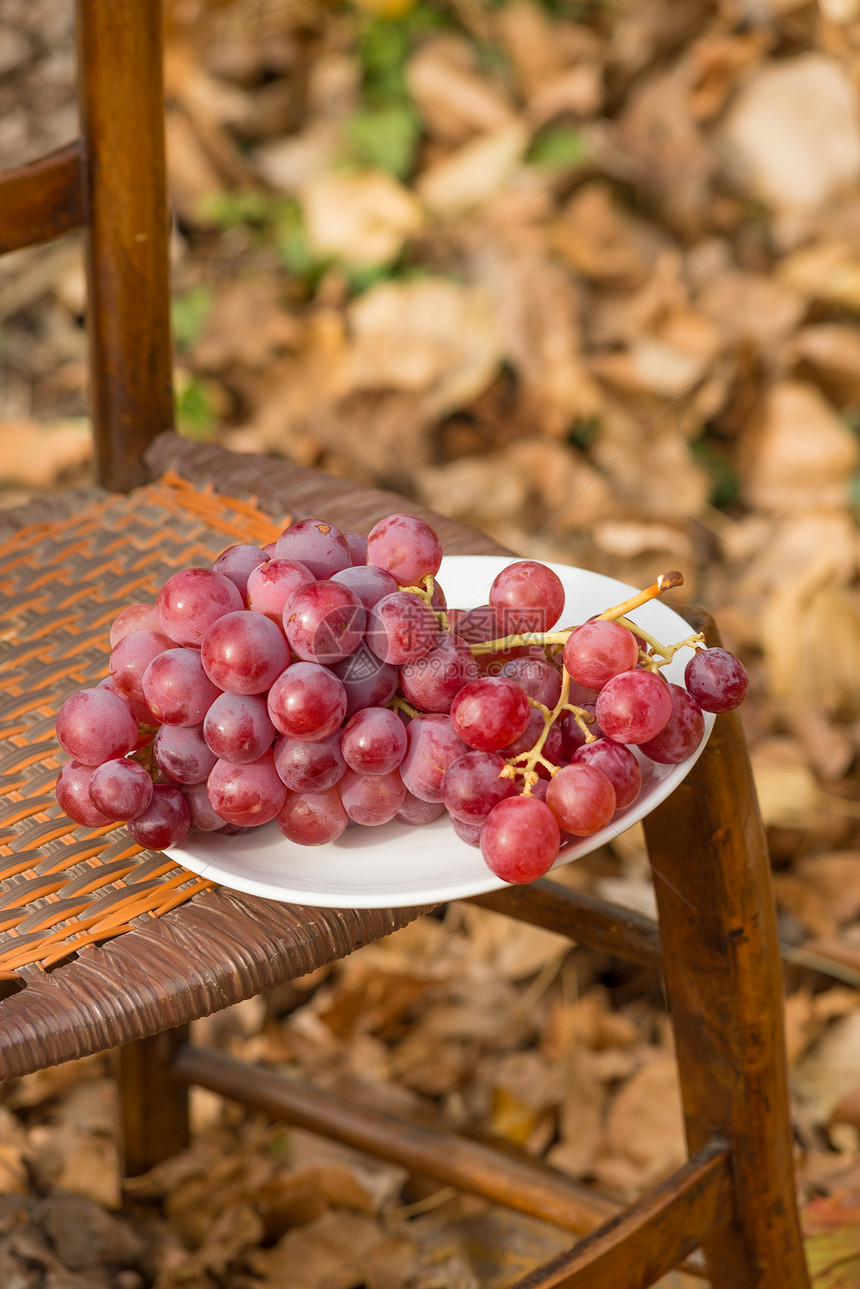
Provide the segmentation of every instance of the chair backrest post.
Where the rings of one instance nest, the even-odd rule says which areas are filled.
[[[157,434],[173,426],[173,404],[163,86],[161,0],[134,0],[130,4],[108,0],[77,0],[78,75],[87,235],[88,323],[90,341],[91,401],[99,483],[123,492],[147,480],[143,451]]]

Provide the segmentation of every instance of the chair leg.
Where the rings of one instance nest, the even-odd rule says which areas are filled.
[[[189,1026],[180,1026],[150,1038],[135,1040],[115,1052],[123,1169],[124,1175],[130,1177],[146,1172],[156,1164],[186,1148],[189,1142],[188,1088],[173,1076],[173,1061],[177,1050],[189,1037]]]
[[[744,736],[736,713],[719,717],[706,750],[683,784],[644,822],[660,917],[665,978],[675,1034],[689,1147],[695,1153],[714,1137],[724,1138],[733,1149],[736,1221],[704,1249],[714,1289],[809,1289],[796,1204],[784,1037],[782,975],[769,861]]]

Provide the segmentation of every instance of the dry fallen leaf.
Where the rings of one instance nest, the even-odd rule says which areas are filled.
[[[759,422],[751,428],[744,445],[745,498],[753,507],[776,512],[796,512],[818,507],[838,507],[847,505],[850,483],[857,468],[860,446],[848,427],[814,385],[798,381],[782,381],[774,384],[767,393]]]
[[[406,239],[416,234],[421,226],[420,208],[413,195],[392,177],[380,170],[346,174],[334,170],[312,178],[302,187],[301,200],[309,246],[320,257],[334,256],[349,265],[372,266],[390,262],[398,255]]]
[[[529,136],[528,130],[519,120],[514,121],[489,131],[465,144],[449,155],[431,164],[419,177],[416,184],[416,192],[429,209],[438,216],[451,217],[473,211],[495,196],[513,174],[527,147]]]
[[[841,64],[822,54],[809,52],[757,68],[739,92],[720,133],[727,170],[748,192],[778,207],[815,208],[860,178],[860,129],[856,91]]]

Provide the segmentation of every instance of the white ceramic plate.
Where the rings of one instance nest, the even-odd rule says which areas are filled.
[[[376,827],[351,827],[336,842],[317,847],[302,847],[287,841],[274,823],[234,836],[195,832],[168,854],[187,869],[232,889],[290,903],[329,907],[376,908],[432,904],[498,889],[505,885],[486,868],[479,850],[458,840],[445,816],[430,825],[414,827],[394,822]],[[635,803],[617,815],[610,826],[564,849],[556,864],[567,863],[588,853],[648,814],[674,790],[701,752],[713,726],[714,717],[706,712],[704,740],[693,757],[675,766],[659,765],[641,758],[644,785]],[[550,564],[565,584],[566,602],[560,625],[574,625],[629,597],[636,589],[602,575],[567,566]],[[482,556],[454,556],[444,559],[438,578],[451,607],[469,608],[486,602],[491,581],[513,559]],[[630,616],[664,644],[674,643],[690,635],[689,624],[664,604],[651,601]],[[692,652],[684,648],[662,672],[671,681],[683,683],[683,669]]]

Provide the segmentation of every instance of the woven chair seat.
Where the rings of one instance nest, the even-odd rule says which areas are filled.
[[[55,715],[67,695],[106,676],[111,621],[126,603],[154,599],[160,585],[179,567],[206,564],[232,542],[265,543],[275,538],[289,518],[324,517],[348,530],[366,532],[382,515],[407,508],[402,498],[264,458],[249,458],[164,435],[149,452],[154,481],[125,497],[94,488],[36,502],[0,516],[0,660],[0,978],[9,994],[0,1005],[0,1080],[160,1032],[296,978],[408,923],[427,909],[334,910],[294,906],[217,888],[162,854],[139,849],[122,825],[87,830],[70,823],[54,800],[54,780],[64,757],[54,738]],[[499,553],[500,548],[484,536],[408,503],[436,525],[448,553]]]

